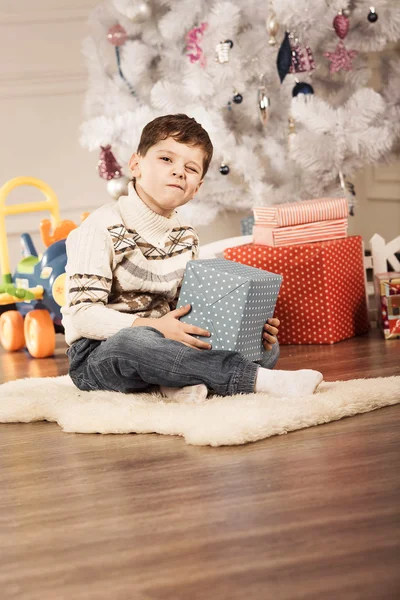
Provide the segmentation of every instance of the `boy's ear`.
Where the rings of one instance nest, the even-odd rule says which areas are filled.
[[[200,188],[203,183],[204,180],[201,180],[198,184],[192,197],[192,199],[193,199],[195,195],[196,195]]]
[[[131,171],[132,176],[136,178],[141,176],[140,175],[140,155],[136,153],[134,153],[131,157],[129,163],[129,167]]]

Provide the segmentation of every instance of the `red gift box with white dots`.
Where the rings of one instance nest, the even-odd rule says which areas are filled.
[[[331,344],[366,332],[369,328],[369,324],[365,290],[365,281],[362,238],[358,235],[342,239],[283,247],[271,247],[251,244],[229,248],[224,251],[224,258],[283,275],[283,280],[275,311],[275,317],[280,318],[279,338],[280,344]]]

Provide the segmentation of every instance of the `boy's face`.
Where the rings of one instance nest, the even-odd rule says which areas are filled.
[[[149,149],[145,156],[133,154],[129,163],[132,174],[136,179],[136,190],[143,201],[156,213],[166,217],[170,216],[177,207],[184,205],[194,197],[202,183],[202,176],[204,152],[200,147],[183,144],[176,141],[171,137],[157,143]]]

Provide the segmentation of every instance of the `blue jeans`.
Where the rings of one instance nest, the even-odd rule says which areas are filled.
[[[243,358],[238,352],[217,350],[196,350],[176,341],[168,339],[159,331],[151,327],[138,327],[124,328],[106,340],[101,341],[82,338],[73,343],[67,351],[70,363],[69,374],[75,385],[82,390],[110,390],[127,393],[145,390],[153,385],[172,387],[180,387],[204,383],[209,389],[222,396],[253,392],[257,371],[260,365],[266,368],[273,368],[279,357],[279,343],[274,344],[271,351],[265,351],[262,360],[257,363]]]

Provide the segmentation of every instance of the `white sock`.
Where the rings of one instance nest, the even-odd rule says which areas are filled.
[[[255,385],[254,392],[266,392],[272,395],[281,397],[288,396],[303,396],[312,394],[323,379],[323,375],[319,372],[314,370],[306,369],[295,371],[271,370],[260,367],[258,370]]]
[[[179,388],[174,388],[170,387],[160,386],[160,392],[163,397],[166,397],[176,401],[176,402],[194,404],[203,402],[207,399],[208,389],[205,384],[199,384],[195,385],[187,386]]]

